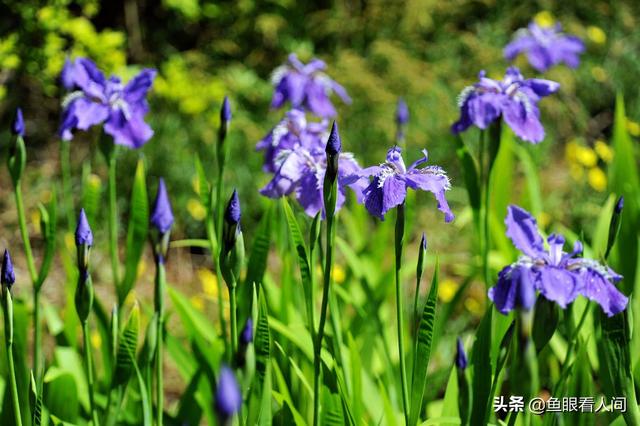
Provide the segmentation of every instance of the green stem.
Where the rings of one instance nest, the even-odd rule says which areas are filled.
[[[22,422],[16,376],[13,352],[13,307],[10,293],[7,288],[2,288],[5,339],[7,354],[7,358],[12,402],[16,426],[22,426]]]
[[[164,396],[163,387],[163,326],[164,304],[164,289],[166,285],[165,267],[162,259],[157,261],[156,285],[155,292],[155,302],[157,326],[156,339],[156,395],[157,399],[156,410],[156,425],[161,426],[163,423],[163,400]]]
[[[119,284],[119,263],[117,246],[118,232],[117,200],[116,193],[116,156],[117,151],[115,149],[109,153],[108,160],[108,208],[109,212],[108,219],[109,241],[109,245],[111,261],[111,266],[113,283],[116,289]]]
[[[210,240],[200,239],[183,239],[181,240],[174,240],[170,242],[170,248],[183,248],[196,247],[200,248],[211,249],[212,246]]]
[[[63,198],[63,209],[66,217],[68,230],[71,232],[74,228],[73,207],[73,200],[71,184],[70,159],[70,142],[61,140],[60,149],[60,160],[62,180]]]
[[[222,198],[223,188],[224,164],[225,155],[224,154],[224,147],[220,147],[217,152],[218,166],[218,172],[216,182],[216,205],[213,209],[215,213],[215,232],[211,233],[210,239],[212,243],[211,246],[218,248],[215,252],[215,259],[219,259],[222,248],[222,230],[223,220],[224,202]],[[216,268],[216,275],[219,288],[218,293],[219,318],[222,338],[226,341],[227,337],[227,327],[224,315],[224,303],[222,295],[222,283],[223,279],[219,263]],[[216,238],[214,246],[212,238]]]
[[[404,203],[397,207],[396,225],[395,230],[395,270],[396,310],[398,334],[398,343],[402,399],[403,409],[405,418],[405,422],[408,426],[409,404],[405,361],[404,357],[405,353],[404,349],[403,314],[403,301],[400,277],[400,273],[402,261],[402,256],[405,221],[405,208]]]
[[[327,212],[326,229],[324,277],[324,282],[319,324],[318,329],[314,343],[314,402],[313,425],[317,426],[319,421],[320,395],[319,396],[320,387],[321,353],[324,330],[326,322],[331,281],[331,274],[333,263],[333,244],[335,235],[334,226],[334,214]]]
[[[231,342],[231,352],[230,354],[232,360],[235,355],[237,350],[238,342],[237,322],[236,301],[236,284],[234,281],[228,289],[229,293],[230,305],[230,310]]]
[[[34,375],[39,384],[43,372],[42,345],[42,332],[40,312],[40,289],[35,287],[33,295],[34,311],[33,315],[34,327],[34,344],[33,353]]]
[[[19,225],[20,232],[24,247],[28,270],[31,280],[34,285],[37,282],[38,276],[33,256],[27,227],[26,218],[20,182],[17,182],[14,189]]]
[[[89,391],[90,407],[92,420],[94,426],[99,426],[98,415],[94,397],[94,387],[93,366],[88,321],[84,321],[82,327],[83,325],[84,353],[84,360],[85,372]]]

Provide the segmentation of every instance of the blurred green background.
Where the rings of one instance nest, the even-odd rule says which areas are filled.
[[[160,70],[150,97],[151,111],[147,117],[156,134],[140,152],[128,151],[120,163],[120,194],[126,197],[137,156],[146,156],[151,176],[166,176],[177,207],[179,235],[202,235],[203,209],[194,188],[193,152],[199,153],[208,172],[213,172],[213,148],[218,121],[218,108],[225,93],[232,99],[231,163],[226,184],[238,187],[245,205],[245,229],[251,229],[266,203],[257,191],[269,179],[260,170],[262,155],[254,151],[254,145],[278,121],[284,111],[269,111],[271,71],[295,51],[304,61],[316,56],[327,61],[329,75],[345,86],[353,99],[353,105],[339,105],[339,119],[345,147],[356,154],[362,165],[380,162],[396,130],[393,117],[397,96],[404,96],[411,110],[406,161],[413,161],[426,146],[433,162],[446,167],[456,188],[451,194],[454,207],[459,213],[466,201],[448,126],[457,118],[456,96],[484,68],[493,78],[500,78],[507,66],[501,51],[514,32],[534,18],[542,23],[561,22],[566,31],[584,39],[588,49],[578,70],[557,66],[544,76],[562,83],[561,92],[542,101],[543,120],[548,136],[538,148],[523,143],[541,169],[545,208],[542,223],[553,217],[576,229],[588,229],[606,195],[606,167],[612,156],[608,148],[616,90],[625,93],[629,134],[640,137],[640,101],[637,77],[640,73],[640,3],[634,0],[611,2],[505,2],[454,0],[296,2],[292,0],[203,2],[198,0],[50,1],[4,1],[0,17],[0,105],[2,153],[6,151],[14,108],[21,106],[26,114],[29,160],[33,165],[28,184],[32,207],[50,195],[50,177],[58,174],[58,140],[56,133],[64,94],[56,82],[65,57],[90,56],[104,71],[128,78],[144,65]],[[93,183],[104,180],[104,163],[93,148],[97,133],[78,134],[73,142],[73,174],[79,177],[81,161],[93,155]],[[535,75],[522,56],[517,63],[527,77]],[[3,167],[1,193],[8,189],[8,176]],[[0,198],[0,211],[8,211],[6,197]],[[11,215],[1,222],[12,222]]]

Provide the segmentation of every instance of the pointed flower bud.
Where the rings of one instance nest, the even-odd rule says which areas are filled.
[[[462,340],[459,336],[457,339],[457,348],[455,361],[456,363],[456,367],[461,370],[467,369],[468,361],[467,357]]]
[[[421,249],[425,251],[427,250],[427,241],[425,233],[423,231],[421,241]]]
[[[165,185],[164,180],[160,177],[156,198],[154,204],[153,211],[150,219],[151,225],[155,227],[161,234],[166,234],[171,228],[174,222],[174,217],[172,211],[172,209]]]
[[[15,282],[15,274],[11,258],[9,251],[5,249],[3,257],[2,265],[1,270],[0,281],[3,287],[6,286],[9,290]]]
[[[396,123],[399,125],[403,125],[409,122],[409,110],[407,105],[403,99],[404,98],[399,98],[398,101],[396,111]]]
[[[227,123],[231,121],[232,116],[230,104],[229,100],[227,96],[225,96],[220,110],[220,117],[221,123]]]
[[[225,212],[225,221],[230,225],[238,225],[240,221],[241,217],[241,211],[239,197],[236,189],[234,189],[231,197],[228,202]]]
[[[240,410],[242,403],[242,397],[238,383],[232,370],[227,365],[222,365],[219,375],[215,395],[215,408],[218,415],[223,423],[230,418]]]
[[[614,211],[616,214],[620,214],[622,211],[624,207],[624,197],[622,196],[620,196],[617,201]]]
[[[253,341],[253,323],[252,318],[248,318],[246,323],[240,335],[240,343],[243,345],[247,345]]]
[[[334,120],[326,146],[326,151],[327,155],[331,156],[335,156],[339,154],[342,149],[340,135],[339,135],[337,123]]]
[[[17,108],[14,120],[12,124],[12,133],[15,135],[19,136],[24,137],[25,127],[22,110],[19,108]]]
[[[76,246],[83,246],[81,245],[92,246],[93,244],[93,236],[84,208],[82,208],[80,212],[75,233],[75,240]]]

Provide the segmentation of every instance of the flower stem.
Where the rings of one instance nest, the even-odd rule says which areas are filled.
[[[34,344],[33,353],[34,375],[39,384],[43,372],[42,345],[42,332],[40,312],[40,288],[34,288],[33,298],[34,308],[33,316],[34,326]]]
[[[25,210],[23,201],[20,180],[15,184],[14,191],[20,232],[23,243],[30,278],[34,287],[34,299],[33,314],[34,334],[33,361],[35,377],[40,377],[41,345],[40,303],[39,301],[38,275],[36,268],[27,227]]]
[[[60,160],[63,195],[63,208],[67,223],[68,230],[72,232],[74,223],[73,212],[73,200],[71,184],[70,159],[70,142],[68,141],[61,140],[60,151]]]
[[[225,147],[219,145],[217,152],[218,170],[216,184],[216,205],[213,209],[215,213],[215,231],[210,233],[210,239],[212,243],[212,250],[215,250],[214,254],[215,259],[219,259],[220,253],[222,249],[222,230],[223,222],[224,202],[222,198],[223,188],[224,166],[226,156],[224,152]],[[217,264],[216,271],[217,281],[219,286],[218,293],[219,320],[221,329],[222,338],[226,341],[227,335],[227,330],[226,321],[224,315],[224,304],[222,294],[222,277],[220,269],[221,265]],[[214,238],[216,238],[214,247]]]
[[[238,342],[237,322],[236,301],[236,284],[234,281],[228,289],[229,293],[230,307],[230,325],[231,329],[230,331],[231,350],[230,355],[232,360],[235,355],[237,350]]]
[[[4,317],[4,323],[5,341],[7,353],[7,358],[12,402],[14,414],[14,418],[16,426],[22,426],[20,406],[13,353],[13,308],[10,291],[6,288],[2,288],[2,292]]]
[[[324,336],[324,330],[327,317],[331,280],[331,274],[333,263],[333,248],[335,235],[334,224],[334,214],[327,211],[326,226],[325,257],[323,290],[319,324],[314,343],[314,402],[313,425],[317,426],[319,421],[320,396],[319,394],[320,388],[321,356],[322,343]]]
[[[156,264],[155,303],[157,325],[156,340],[156,395],[157,399],[156,408],[156,424],[160,426],[163,424],[163,400],[164,396],[163,387],[163,326],[164,304],[164,289],[166,285],[165,267],[162,259],[157,259]]]
[[[401,386],[402,396],[402,401],[406,424],[408,425],[409,404],[406,373],[404,345],[403,318],[403,302],[400,278],[400,273],[402,261],[402,256],[405,222],[405,206],[403,202],[396,208],[395,245],[395,276],[396,298],[396,309],[398,333],[398,344]]]
[[[98,415],[94,397],[94,387],[93,366],[88,321],[84,321],[82,325],[84,344],[84,360],[85,372],[89,391],[90,407],[92,420],[94,426],[99,426]]]
[[[117,287],[119,284],[119,263],[117,246],[118,226],[116,186],[116,160],[117,152],[114,145],[114,149],[108,154],[108,207],[109,213],[108,217],[109,245],[110,253],[113,284]]]

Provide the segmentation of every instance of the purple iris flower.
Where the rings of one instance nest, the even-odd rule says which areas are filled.
[[[3,257],[2,265],[0,271],[0,281],[2,285],[7,287],[10,290],[12,286],[15,282],[15,274],[14,270],[13,265],[9,251],[5,249]]]
[[[299,146],[293,149],[284,149],[280,151],[275,161],[277,169],[272,179],[264,188],[260,190],[261,194],[271,198],[277,198],[291,194],[294,194],[297,200],[310,217],[314,217],[318,212],[322,211],[324,206],[323,195],[323,188],[324,176],[327,168],[326,153],[322,147],[316,147],[314,150]],[[361,168],[352,153],[342,151],[339,155],[338,166],[338,190],[336,206],[336,211],[340,210],[346,199],[346,190],[348,186],[356,193],[358,200],[362,201],[362,192],[365,186],[361,180],[347,178],[359,172]]]
[[[464,89],[459,96],[458,101],[461,113],[458,121],[452,125],[452,132],[456,134],[464,131],[469,127],[474,125],[481,129],[485,129],[495,120],[501,116],[519,138],[536,144],[544,139],[544,129],[540,121],[540,113],[537,105],[541,98],[556,92],[559,88],[559,84],[550,80],[538,79],[524,79],[517,67],[509,67],[502,81],[497,81],[486,77],[483,70],[479,75],[479,82]]]
[[[565,240],[562,235],[552,234],[547,239],[548,248],[544,248],[544,241],[538,229],[536,221],[527,211],[517,206],[510,205],[505,221],[507,228],[506,234],[522,253],[518,261],[506,267],[500,272],[496,286],[489,290],[489,297],[501,313],[506,314],[517,306],[527,310],[531,309],[535,301],[536,290],[549,300],[558,303],[563,309],[578,296],[582,295],[598,303],[608,316],[613,316],[626,308],[629,299],[613,285],[623,278],[608,267],[594,260],[578,257],[582,252],[582,244],[577,240],[572,253],[563,252]]]
[[[325,119],[321,122],[313,122],[307,120],[305,112],[300,109],[292,109],[286,113],[284,118],[256,145],[256,149],[265,152],[264,171],[274,173],[277,171],[276,158],[281,150],[290,150],[300,146],[310,149],[322,146],[328,134],[328,123]]]
[[[113,137],[116,144],[132,148],[139,148],[151,138],[153,131],[145,121],[144,117],[149,110],[146,97],[156,75],[156,71],[152,69],[144,69],[124,86],[118,77],[111,76],[108,80],[91,60],[84,58],[79,58],[74,62],[66,61],[61,77],[62,83],[66,88],[74,90],[63,101],[63,115],[59,133],[64,140],[72,140],[75,129],[86,130],[95,125],[104,124],[104,131]]]
[[[150,223],[158,230],[160,234],[165,234],[170,230],[174,222],[174,218],[164,179],[160,178],[152,213],[150,219]]]
[[[539,25],[532,21],[527,28],[522,28],[515,33],[514,38],[504,49],[504,55],[507,60],[512,61],[521,53],[526,53],[530,65],[539,72],[543,72],[555,65],[563,62],[568,66],[575,69],[579,64],[580,60],[579,55],[584,52],[585,46],[580,38],[563,33],[559,23],[554,26],[544,27]]]
[[[324,61],[315,58],[307,64],[302,63],[295,54],[290,54],[287,63],[282,65],[275,69],[272,75],[272,82],[275,87],[275,91],[271,103],[271,108],[281,108],[288,100],[293,108],[304,108],[319,117],[332,117],[336,115],[336,111],[328,96],[335,92],[347,105],[352,101],[344,88],[325,74],[326,65]]]
[[[225,365],[222,365],[220,371],[217,383],[215,395],[215,406],[218,414],[224,421],[229,419],[240,410],[242,403],[242,397],[238,383],[232,370]]]
[[[405,200],[408,188],[432,192],[435,196],[438,204],[438,209],[444,213],[446,222],[451,222],[454,216],[449,207],[444,192],[450,189],[450,182],[444,170],[437,166],[427,166],[419,169],[418,166],[427,162],[428,156],[426,149],[422,151],[424,156],[406,168],[401,153],[401,147],[395,146],[388,151],[385,163],[363,169],[349,178],[347,182],[363,178],[374,177],[364,192],[364,199],[365,205],[370,214],[383,220],[386,213],[395,207],[402,204]]]

